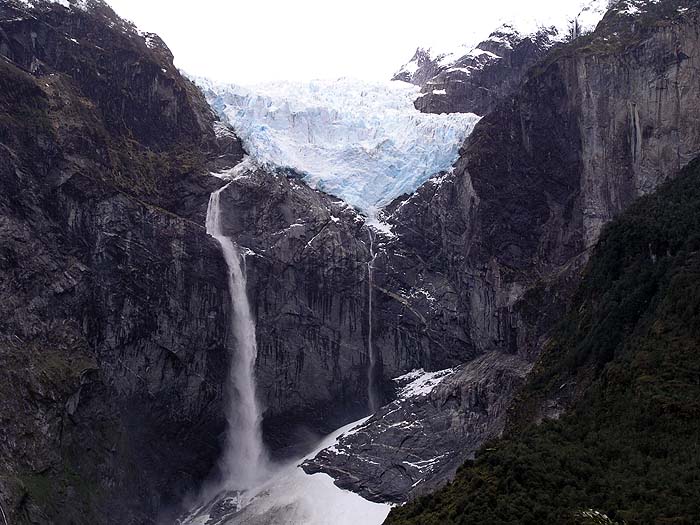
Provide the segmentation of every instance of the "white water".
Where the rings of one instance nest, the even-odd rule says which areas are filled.
[[[323,473],[307,474],[299,465],[306,460],[314,458],[321,450],[337,445],[341,436],[352,434],[366,422],[368,417],[339,429],[321,441],[313,451],[297,461],[277,466],[275,474],[259,486],[242,494],[236,503],[237,509],[223,516],[212,507],[198,509],[197,513],[184,521],[184,525],[379,525],[384,522],[391,508],[390,504],[383,504],[371,502],[352,492],[341,489],[335,485],[331,477]],[[223,500],[228,499],[230,495],[223,495]],[[236,496],[230,498],[236,500]]]
[[[368,395],[370,411],[373,413],[381,406],[377,397],[376,376],[376,357],[373,346],[373,318],[372,313],[373,291],[373,267],[376,256],[374,250],[375,232],[371,227],[367,227],[369,242],[370,259],[368,262],[368,358],[369,362],[368,373]]]
[[[8,525],[8,521],[3,508],[1,504],[0,505],[0,512],[2,515],[4,523],[4,525]]]
[[[207,233],[219,241],[228,269],[228,282],[232,311],[230,331],[237,344],[236,350],[231,357],[231,364],[229,374],[229,385],[230,391],[226,416],[228,425],[224,453],[220,467],[224,476],[224,483],[228,489],[241,490],[252,488],[264,480],[268,473],[268,463],[262,439],[261,420],[261,411],[256,395],[254,368],[257,355],[255,324],[246,292],[246,279],[241,264],[241,257],[236,247],[230,239],[223,234],[220,203],[220,195],[229,186],[227,185],[211,194],[207,213],[206,224]]]

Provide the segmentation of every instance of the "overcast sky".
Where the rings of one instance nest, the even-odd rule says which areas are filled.
[[[534,12],[559,11],[580,4],[582,0],[421,0],[353,0],[349,2],[327,0],[107,0],[121,16],[133,21],[141,30],[158,33],[173,51],[177,66],[185,71],[219,80],[246,84],[271,80],[303,80],[347,76],[370,80],[385,80],[411,57],[417,46],[449,47],[471,40],[475,31],[488,33],[503,18],[529,16]]]

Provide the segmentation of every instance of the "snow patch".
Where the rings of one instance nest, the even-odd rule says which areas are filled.
[[[425,471],[431,471],[435,466],[440,464],[442,459],[450,455],[451,454],[446,453],[426,460],[422,460],[411,462],[404,459],[403,463],[418,470],[422,473]],[[415,487],[417,483],[413,485]]]
[[[57,4],[62,6],[68,9],[75,7],[82,10],[86,10],[88,7],[88,0],[21,0],[17,0],[21,3],[27,6],[32,7],[36,7],[45,6],[49,4]]]
[[[479,48],[482,42],[489,42],[511,50],[514,42],[543,33],[547,34],[550,46],[568,40],[572,35],[572,28],[576,23],[578,27],[578,36],[592,32],[608,10],[609,0],[563,0],[559,2],[544,4],[540,7],[530,3],[525,3],[508,16],[494,19],[494,25],[477,28],[464,28],[467,35],[459,44],[448,46],[429,46],[421,48],[430,60],[444,70],[459,71],[469,74],[471,69],[454,67],[461,60],[467,58],[475,58],[483,56],[492,59],[500,59],[498,55]],[[414,60],[402,67],[400,72],[414,73],[418,69],[418,65]],[[628,0],[633,1],[659,1],[657,0]],[[489,34],[489,28],[497,28]]]
[[[158,45],[159,40],[157,35],[153,33],[141,33],[141,35],[144,39],[146,45],[149,49],[153,49],[159,46]]]
[[[641,13],[646,11],[649,4],[656,4],[661,0],[622,0],[617,7],[620,13],[630,16],[635,16]]]
[[[489,51],[476,48],[469,52],[468,56],[475,57],[482,56],[486,56],[490,58],[497,59],[503,58],[498,55]]]
[[[472,69],[464,67],[452,67],[447,70],[450,72],[461,72],[469,75],[472,71]]]
[[[393,379],[398,384],[402,387],[398,394],[399,399],[406,399],[430,394],[435,387],[441,383],[444,379],[453,374],[457,369],[452,368],[434,372],[427,372],[423,369],[418,369]]]

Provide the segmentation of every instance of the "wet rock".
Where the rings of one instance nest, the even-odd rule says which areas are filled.
[[[165,45],[138,33],[99,1],[87,9],[37,1],[35,8],[13,0],[0,5],[0,296],[0,406],[4,421],[0,427],[0,498],[10,521],[44,522],[143,523],[193,489],[210,471],[219,454],[228,350],[225,341],[228,300],[224,266],[217,244],[206,236],[203,225],[208,194],[221,183],[205,175],[208,162],[219,155],[242,156],[233,145],[224,152],[214,132],[212,113],[192,84],[180,76]]]
[[[485,354],[458,368],[432,373],[420,372],[406,375],[409,385],[404,385],[396,400],[384,407],[359,428],[340,438],[338,444],[319,453],[315,458],[304,463],[303,468],[309,473],[324,472],[332,476],[339,487],[357,492],[371,501],[399,503],[436,488],[450,479],[465,460],[471,458],[484,442],[500,435],[505,425],[507,408],[530,370],[531,364],[520,357],[493,352]]]

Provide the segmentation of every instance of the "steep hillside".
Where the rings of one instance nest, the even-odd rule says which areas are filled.
[[[700,54],[700,44],[696,30],[699,12],[697,3],[662,1],[630,14],[620,6],[608,13],[594,34],[557,49],[531,71],[516,95],[505,99],[475,127],[452,171],[386,211],[396,233],[407,250],[420,253],[427,270],[447,276],[453,288],[460,291],[461,310],[467,317],[469,335],[480,350],[499,349],[535,355],[551,314],[556,314],[578,272],[604,225],[639,196],[650,192],[700,152],[700,135],[694,122],[700,107],[700,96],[697,58],[676,60],[677,47],[693,58]]]
[[[224,344],[228,304],[224,267],[217,245],[206,236],[203,225],[207,199],[217,182],[202,176],[211,156],[227,155],[231,163],[242,157],[234,137],[220,150],[214,132],[213,117],[200,93],[175,70],[169,50],[154,35],[141,35],[99,1],[48,2],[36,1],[2,1],[0,7],[0,341],[0,502],[11,523],[146,523],[165,505],[178,499],[210,470],[218,454],[219,436],[224,424],[221,406],[227,354]]]
[[[697,523],[700,518],[700,446],[700,202],[700,161],[695,162],[678,178],[653,195],[641,199],[605,230],[592,256],[568,314],[554,334],[511,415],[517,424],[505,439],[493,443],[459,470],[456,480],[441,491],[392,512],[387,524],[485,523]],[[546,401],[547,407],[561,406],[564,397],[573,404],[570,411],[557,420],[548,420],[540,425],[531,424],[533,400]],[[606,514],[609,519],[596,521],[590,511]]]

